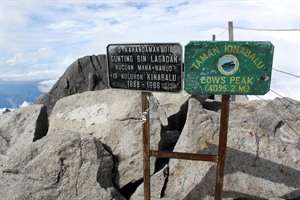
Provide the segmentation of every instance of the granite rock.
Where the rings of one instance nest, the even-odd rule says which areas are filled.
[[[1,199],[50,199],[124,199],[115,188],[111,180],[111,176],[113,165],[113,157],[104,147],[100,141],[91,136],[74,132],[66,131],[50,134],[26,147],[20,152],[16,152],[8,161],[0,174],[0,187]]]
[[[78,59],[70,65],[48,93],[39,98],[36,103],[39,104],[43,104],[47,107],[48,115],[50,115],[55,104],[58,100],[64,97],[72,95],[77,93],[81,93],[87,91],[101,90],[108,87],[107,68],[106,55],[93,55],[91,56],[86,56]]]

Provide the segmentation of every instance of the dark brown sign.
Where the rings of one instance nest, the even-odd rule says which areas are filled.
[[[168,43],[158,44],[154,43],[152,44],[111,44],[107,46],[108,74],[110,87],[113,88],[134,90],[168,92],[180,92],[182,89],[182,48],[180,44],[176,43]]]

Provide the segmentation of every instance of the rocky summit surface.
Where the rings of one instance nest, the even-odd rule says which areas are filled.
[[[142,111],[141,92],[106,89],[100,87],[91,92],[91,87],[72,92],[65,96],[56,97],[51,101],[52,96],[63,81],[69,86],[78,84],[78,79],[74,82],[72,78],[61,78],[53,89],[46,96],[53,107],[47,112],[48,105],[35,104],[0,115],[0,200],[64,199],[135,200],[143,199],[143,156],[142,127],[145,115]],[[230,110],[223,190],[222,199],[268,199],[273,200],[286,199],[293,200],[300,199],[300,102],[289,98],[277,98],[273,100],[265,100],[230,102]],[[154,93],[148,98],[149,102],[151,149],[169,151],[205,154],[217,154],[220,128],[220,115],[221,105],[219,101],[210,99],[206,96],[196,96],[182,92],[178,94]],[[161,159],[151,158],[151,199],[182,200],[214,199],[216,163],[211,162],[171,159]],[[79,65],[74,65],[69,70],[73,71]],[[70,73],[65,73],[64,77],[70,77]],[[65,88],[70,91],[73,86]],[[84,60],[91,59],[85,56]],[[100,72],[97,66],[95,71]]]

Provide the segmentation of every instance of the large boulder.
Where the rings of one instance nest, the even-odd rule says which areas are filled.
[[[256,109],[251,116],[251,120],[257,124],[266,134],[272,138],[276,138],[281,141],[292,144],[298,144],[300,136],[299,126],[300,107],[299,109],[300,104],[299,102],[289,98],[276,98],[265,106],[260,109]]]
[[[27,146],[46,135],[48,130],[48,121],[46,107],[42,105],[33,105],[25,107],[0,115],[0,168],[2,167],[12,153],[19,152]]]
[[[231,103],[225,170],[223,194],[223,198],[236,199],[236,198],[255,199],[281,198],[290,199],[295,199],[300,197],[300,164],[299,136],[300,128],[299,121],[300,117],[299,102],[288,99],[276,99],[270,102],[258,101],[243,103]],[[165,196],[174,199],[213,199],[214,195],[216,168],[216,164],[207,162],[171,159],[169,166],[170,168],[168,182],[166,187]],[[174,150],[180,152],[202,153],[207,154],[217,154],[219,130],[219,112],[211,111],[203,108],[201,104],[194,99],[190,99],[188,113],[186,123]],[[215,102],[211,102],[212,104],[211,108],[216,107]]]
[[[66,131],[61,131],[57,133],[50,134],[26,147],[20,152],[16,152],[9,160],[0,174],[0,187],[1,199],[9,199],[13,200],[22,199],[30,199],[34,200],[45,199],[96,199],[124,199],[117,191],[114,187],[112,181],[111,176],[113,165],[113,157],[104,147],[100,141],[91,136],[74,132]]]
[[[50,117],[50,132],[59,130],[71,130],[92,135],[102,141],[112,153],[114,157],[115,166],[114,171],[114,183],[120,188],[130,183],[135,182],[143,178],[143,153],[142,131],[143,119],[141,100],[141,93],[134,91],[110,90],[101,90],[93,92],[87,92],[70,96],[62,99],[57,102]],[[152,96],[149,98],[150,104],[150,127],[151,149],[157,149],[160,139],[161,128],[167,120],[165,115],[156,103],[157,102]],[[152,161],[151,173],[154,171],[154,158]]]
[[[90,56],[86,56],[77,60],[70,65],[65,72],[54,85],[50,91],[46,94],[39,98],[36,103],[38,104],[42,104],[46,105],[49,114],[51,113],[54,106],[57,101],[62,98],[67,96],[86,91],[102,90],[108,87],[107,68],[106,55],[94,55]]]

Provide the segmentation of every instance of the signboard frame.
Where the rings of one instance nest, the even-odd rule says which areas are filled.
[[[181,43],[129,43],[125,44],[109,44],[107,47],[107,65],[108,67],[107,74],[109,82],[109,87],[115,89],[123,89],[147,92],[165,92],[180,93],[183,89],[183,49]]]
[[[267,93],[270,89],[274,48],[273,44],[271,42],[263,41],[190,41],[185,47],[184,90],[191,94],[211,94],[234,95],[262,95]]]

